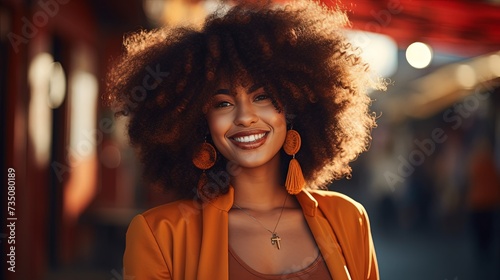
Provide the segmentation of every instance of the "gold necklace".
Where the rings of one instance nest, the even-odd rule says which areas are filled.
[[[255,221],[259,224],[270,233],[272,234],[271,239],[271,243],[274,247],[275,244],[278,250],[282,247],[280,243],[281,239],[279,235],[277,234],[276,230],[279,223],[284,210],[285,205],[288,197],[288,194],[287,194],[283,203],[279,217],[275,226],[273,230],[272,231],[270,230],[266,227],[256,218],[244,209],[235,203],[233,205],[236,207]]]

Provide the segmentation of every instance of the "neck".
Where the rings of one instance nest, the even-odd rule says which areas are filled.
[[[265,211],[282,207],[283,200],[286,194],[286,189],[282,186],[280,170],[280,157],[278,153],[271,161],[264,165],[254,168],[240,168],[237,175],[232,178],[232,184],[235,190],[235,195],[234,199],[235,203],[243,208],[248,208],[254,210],[260,210]]]

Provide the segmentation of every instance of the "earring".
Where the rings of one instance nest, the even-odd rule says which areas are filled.
[[[305,181],[300,164],[295,157],[295,154],[300,150],[301,144],[301,138],[299,134],[296,130],[291,129],[287,131],[287,132],[283,148],[286,154],[292,156],[289,166],[285,183],[285,186],[288,192],[293,195],[297,194],[301,191],[305,184]]]
[[[193,164],[198,168],[204,170],[200,178],[197,186],[198,196],[201,198],[205,197],[204,192],[204,187],[208,182],[208,178],[206,175],[205,171],[213,167],[217,159],[216,152],[215,148],[209,143],[205,142],[195,148],[192,160]]]

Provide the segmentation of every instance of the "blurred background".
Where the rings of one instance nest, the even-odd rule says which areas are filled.
[[[346,193],[364,204],[369,211],[382,280],[432,279],[437,280],[500,279],[499,167],[500,159],[500,1],[424,1],[420,0],[346,1],[323,0],[324,4],[344,8],[353,23],[348,34],[375,70],[390,81],[388,92],[371,92],[379,125],[373,132],[373,141],[369,150],[354,163],[352,179],[334,182],[329,189]],[[168,196],[141,183],[141,166],[128,145],[123,120],[115,120],[111,111],[100,104],[107,70],[121,53],[123,35],[137,30],[184,23],[199,24],[208,13],[229,2],[190,0],[23,0],[0,0],[0,63],[2,171],[2,226],[0,230],[2,279],[88,279],[123,280],[121,258],[124,248],[124,236],[129,222],[135,214],[170,200]],[[15,241],[15,273],[8,271],[12,259],[11,240]],[[6,227],[14,221],[15,227]]]

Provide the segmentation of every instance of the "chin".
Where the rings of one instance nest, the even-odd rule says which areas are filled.
[[[264,156],[260,153],[252,155],[245,155],[235,159],[232,161],[243,168],[256,168],[264,166],[273,164],[277,155],[279,158],[279,153],[277,153],[274,157],[270,157]]]
[[[232,161],[242,168],[246,168],[250,169],[260,167],[264,165],[265,165],[266,161],[252,161],[244,160],[241,160],[237,161]]]

